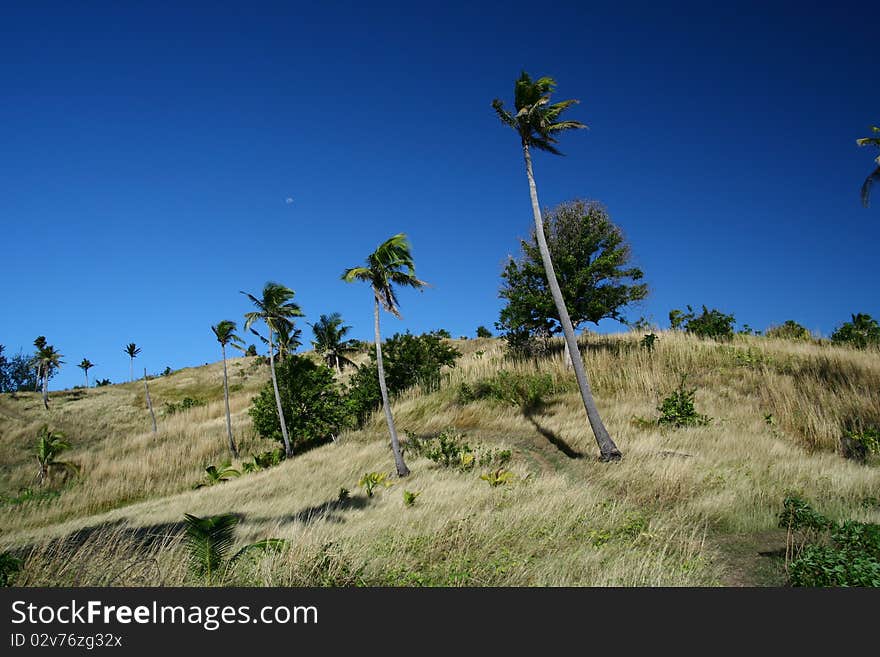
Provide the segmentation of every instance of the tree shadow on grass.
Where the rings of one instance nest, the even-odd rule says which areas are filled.
[[[534,426],[536,430],[550,442],[555,447],[567,457],[571,459],[583,459],[585,455],[572,448],[568,443],[555,433],[540,424],[534,417],[544,411],[547,405],[542,401],[534,403],[523,405],[521,409],[525,418]]]
[[[340,523],[345,522],[343,511],[367,508],[372,499],[365,496],[357,496],[341,500],[337,498],[315,505],[307,507],[295,513],[281,516],[248,517],[252,522],[275,522],[285,524],[295,523],[308,524],[318,521],[324,521],[334,523]]]

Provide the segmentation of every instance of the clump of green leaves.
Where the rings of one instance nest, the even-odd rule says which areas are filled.
[[[880,429],[873,427],[868,428],[847,430],[841,440],[841,448],[844,457],[861,462],[865,462],[869,454],[880,454]]]
[[[509,449],[489,448],[482,446],[472,446],[467,442],[465,434],[458,432],[454,429],[448,429],[433,437],[421,438],[413,434],[408,434],[406,443],[407,447],[416,453],[427,458],[444,467],[457,469],[463,472],[472,470],[476,465],[487,467],[493,465],[503,466],[511,460],[512,454]]]
[[[26,503],[31,503],[40,504],[59,497],[61,493],[56,490],[47,489],[43,490],[37,490],[27,487],[23,487],[18,490],[18,494],[13,497],[0,496],[0,506],[5,505],[14,506]]]
[[[187,396],[178,402],[177,403],[167,402],[164,405],[164,414],[168,416],[194,408],[204,406],[205,402],[201,400]]]
[[[786,320],[782,325],[768,327],[764,335],[771,338],[801,341],[810,341],[813,337],[807,328],[792,320]]]
[[[0,587],[7,587],[12,585],[16,574],[18,573],[22,565],[22,561],[9,552],[4,552],[0,554]]]
[[[862,350],[871,347],[880,347],[880,323],[867,314],[859,313],[851,315],[851,321],[844,323],[833,332],[830,339],[836,343],[848,345]]]
[[[272,538],[247,545],[238,551],[235,555],[227,560],[227,556],[234,542],[234,531],[240,519],[234,514],[227,513],[203,518],[188,514],[184,514],[185,528],[185,536],[184,543],[188,551],[191,568],[196,575],[203,577],[208,585],[216,576],[222,577],[228,569],[234,565],[237,560],[247,553],[258,552],[279,551],[287,546],[287,540]]]
[[[645,349],[649,352],[653,352],[656,341],[660,339],[658,337],[654,332],[644,335],[640,342],[641,347]]]
[[[422,492],[415,492],[404,490],[403,493],[403,499],[405,506],[414,506],[416,499]]]
[[[458,395],[458,403],[467,404],[482,399],[487,399],[524,408],[533,408],[544,403],[547,397],[565,391],[565,387],[555,382],[552,375],[548,373],[530,374],[513,372],[502,370],[490,378],[484,379],[471,386],[466,383],[460,384]]]
[[[515,474],[504,468],[498,468],[498,469],[485,473],[480,476],[480,479],[488,482],[491,487],[497,487],[509,483],[515,479]]]
[[[671,327],[676,330],[683,330],[698,337],[720,340],[729,340],[733,338],[735,318],[733,314],[728,315],[716,309],[710,310],[703,304],[701,315],[697,315],[689,304],[686,313],[676,308],[669,312],[669,316]]]
[[[369,472],[364,474],[357,484],[364,489],[368,497],[373,497],[375,489],[380,486],[389,487],[393,484],[388,479],[388,473]]]
[[[287,457],[283,448],[277,448],[263,452],[252,456],[252,461],[243,463],[242,468],[244,472],[249,473],[257,472],[280,464]]]
[[[205,468],[205,481],[194,486],[195,489],[214,485],[225,482],[232,478],[240,476],[241,472],[231,467],[231,461],[225,461],[218,466],[210,465]]]
[[[695,408],[695,396],[696,388],[689,388],[685,386],[687,375],[683,375],[677,389],[664,399],[657,408],[661,415],[657,422],[661,426],[669,426],[676,428],[695,426],[704,426],[710,424],[711,418],[706,415],[698,414]]]

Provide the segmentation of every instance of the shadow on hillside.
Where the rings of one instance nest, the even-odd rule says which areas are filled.
[[[273,522],[285,524],[294,523],[309,524],[321,520],[333,523],[340,523],[345,522],[343,511],[366,508],[371,503],[372,499],[365,496],[356,496],[343,500],[333,499],[326,502],[308,507],[289,515],[266,517],[248,517],[251,522]]]
[[[577,459],[584,458],[585,455],[572,448],[568,443],[555,433],[543,426],[535,419],[535,415],[543,411],[547,406],[543,403],[523,405],[522,410],[524,416],[535,428],[544,437],[555,447],[567,457],[571,459]]]

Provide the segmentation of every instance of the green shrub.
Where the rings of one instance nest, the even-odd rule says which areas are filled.
[[[655,343],[659,338],[654,332],[644,335],[639,344],[649,352],[653,352]]]
[[[414,506],[416,499],[422,492],[412,492],[407,490],[403,490],[403,499],[405,506]]]
[[[174,414],[205,405],[206,402],[193,398],[187,396],[177,403],[167,402],[164,405],[164,414],[169,416]]]
[[[786,320],[782,325],[769,327],[765,333],[766,337],[791,340],[804,341],[808,341],[812,339],[812,335],[808,329],[793,320]]]
[[[497,487],[508,483],[515,479],[515,475],[504,468],[497,468],[499,469],[482,474],[480,479],[487,481],[491,487]]]
[[[346,402],[330,368],[302,356],[291,355],[276,365],[276,375],[283,413],[293,449],[298,451],[327,442],[346,424],[348,419]],[[268,381],[254,401],[249,411],[255,429],[260,436],[283,442],[272,383]]]
[[[286,458],[285,449],[283,447],[263,452],[252,456],[252,462],[243,462],[242,467],[243,471],[248,473],[257,472],[264,469],[278,465]]]
[[[544,403],[547,397],[567,389],[555,383],[552,375],[548,373],[534,374],[526,374],[501,370],[491,378],[481,380],[472,386],[462,382],[459,388],[457,401],[461,404],[467,404],[477,400],[488,399],[525,408],[533,408]]]
[[[388,479],[388,473],[369,472],[364,474],[357,484],[366,490],[365,491],[369,497],[373,497],[375,489],[379,486],[389,487],[393,484]]]
[[[17,558],[9,552],[0,553],[0,587],[7,587],[12,585],[16,574],[19,572],[22,564],[21,560]]]
[[[817,545],[807,545],[796,560],[792,560],[788,570],[790,583],[797,587],[880,587],[880,564],[877,560],[862,556],[854,557],[834,547]]]
[[[702,338],[710,338],[718,340],[730,340],[734,334],[734,316],[725,314],[716,309],[709,310],[704,304],[702,308],[702,314],[696,315],[692,307],[687,305],[688,312],[685,313],[677,309],[670,311],[669,316],[672,328],[678,330],[682,329],[687,332]]]
[[[836,343],[843,344],[862,349],[870,347],[880,347],[880,324],[868,314],[857,313],[851,316],[852,322],[846,322],[836,329],[830,339]]]
[[[454,468],[463,472],[471,470],[477,465],[484,467],[493,465],[502,466],[508,463],[513,455],[509,449],[486,448],[482,446],[472,447],[466,440],[466,436],[451,429],[447,429],[436,436],[428,438],[421,438],[413,434],[407,434],[406,447],[414,452],[448,468]]]
[[[481,325],[476,328],[476,338],[491,338],[492,334],[490,330],[484,326]]]
[[[682,376],[679,387],[663,400],[657,408],[661,415],[657,422],[662,426],[666,425],[678,428],[693,426],[707,426],[711,421],[710,417],[697,413],[694,404],[696,388],[691,389],[685,388],[686,376]]]

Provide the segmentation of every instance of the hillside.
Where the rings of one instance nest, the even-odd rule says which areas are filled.
[[[679,333],[662,333],[652,353],[639,346],[640,335],[591,336],[584,340],[585,359],[603,419],[625,457],[620,463],[600,463],[573,377],[557,355],[539,362],[513,363],[504,359],[502,342],[492,339],[454,341],[463,354],[436,393],[407,392],[392,405],[401,435],[461,434],[473,449],[511,450],[514,481],[493,488],[479,476],[490,468],[478,466],[469,472],[443,467],[408,448],[407,461],[414,474],[368,497],[357,486],[364,472],[394,470],[384,420],[379,413],[363,428],[271,468],[196,491],[205,466],[226,459],[221,363],[183,370],[149,381],[160,430],[152,434],[142,382],[51,393],[48,412],[35,392],[0,396],[0,493],[3,497],[0,548],[27,557],[18,583],[30,585],[200,585],[188,572],[181,536],[184,512],[201,516],[230,512],[240,515],[237,544],[273,537],[289,539],[289,549],[241,561],[223,582],[238,585],[780,585],[785,580],[779,551],[785,547],[785,532],[776,526],[784,496],[795,491],[831,518],[880,522],[880,472],[875,461],[860,465],[839,455],[839,439],[851,422],[880,426],[880,360],[877,353],[740,335],[728,345],[698,340]],[[254,436],[247,411],[252,397],[268,378],[267,368],[248,357],[229,361],[233,428],[243,456],[273,448],[274,444]],[[64,432],[73,448],[63,456],[80,467],[80,479],[37,488],[33,445],[38,429],[45,423]],[[696,393],[696,410],[713,418],[708,426],[664,430],[656,424],[658,403],[679,385],[682,373]],[[507,381],[533,385],[541,394],[528,405],[470,393],[503,370]],[[189,396],[206,404],[165,416],[162,409]],[[403,490],[420,493],[413,507],[403,505]],[[349,501],[337,500],[342,487],[352,491]]]

